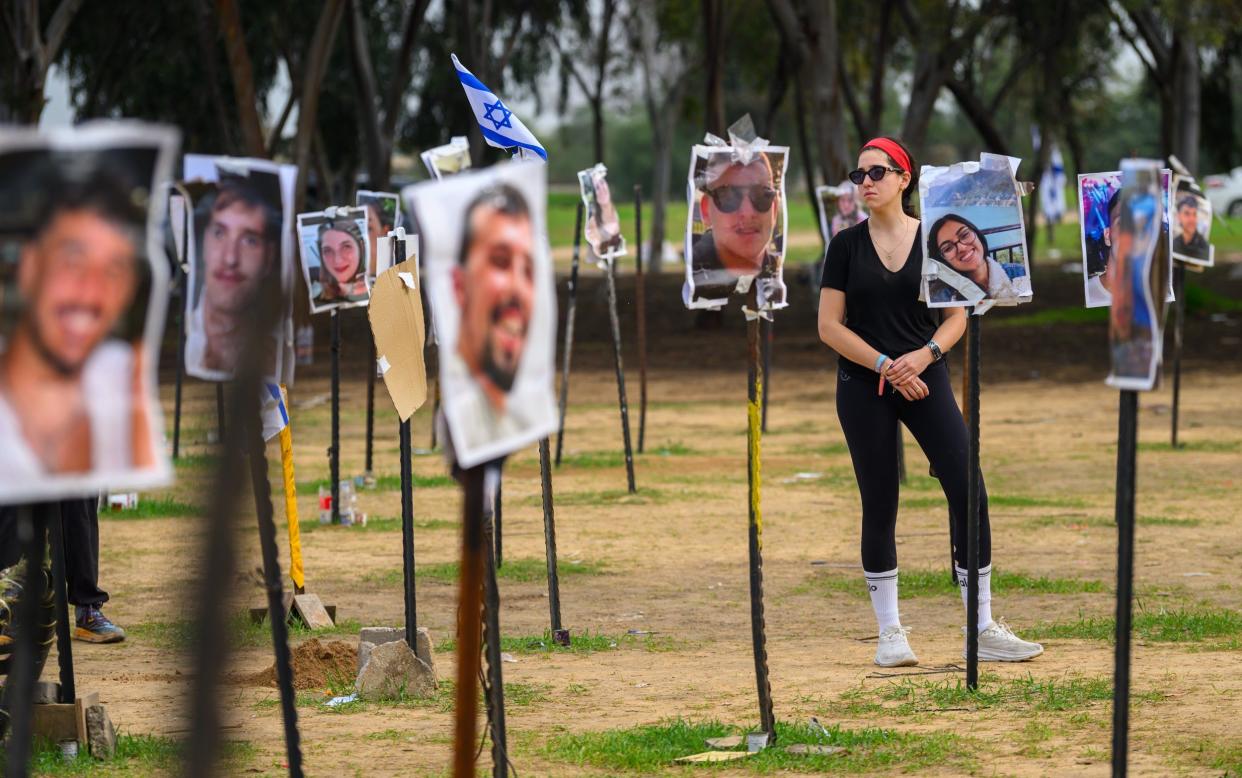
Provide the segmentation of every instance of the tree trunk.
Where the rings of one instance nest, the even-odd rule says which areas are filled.
[[[1173,114],[1171,143],[1173,152],[1193,175],[1199,175],[1199,143],[1201,116],[1201,92],[1200,63],[1196,43],[1187,32],[1176,32],[1173,46],[1172,101]]]
[[[815,171],[815,164],[808,138],[805,110],[805,97],[800,78],[795,78],[795,104],[797,136],[803,161],[803,169],[806,188],[811,209],[818,223],[819,214],[816,190]]]
[[[721,0],[701,0],[703,17],[706,67],[704,117],[706,131],[721,137],[725,135],[727,125],[723,94],[724,44],[724,10]]]
[[[351,66],[357,85],[358,116],[367,164],[369,188],[381,190],[387,188],[391,154],[381,133],[378,92],[376,80],[368,46],[366,24],[362,12],[360,0],[350,0],[347,15],[350,38]]]
[[[845,130],[842,120],[843,114],[839,79],[834,76],[838,73],[837,62],[838,37],[837,36],[836,0],[818,0],[809,17],[811,43],[809,55],[804,64],[804,72],[808,78],[802,83],[811,85],[810,102],[819,152],[818,157],[824,179],[829,181],[840,180],[850,168]]]
[[[247,154],[254,157],[262,157],[266,151],[257,106],[252,66],[246,47],[242,25],[236,0],[216,0],[216,7],[225,44],[232,81],[238,120],[241,127],[243,141]]]
[[[326,0],[317,22],[311,46],[305,59],[297,130],[295,160],[298,170],[297,184],[295,190],[295,211],[300,213],[303,209],[311,159],[311,151],[316,131],[318,107],[322,80],[345,6],[344,0]]]
[[[880,13],[880,21],[876,46],[870,58],[872,67],[869,95],[868,136],[879,134],[883,132],[882,126],[885,101],[884,85],[889,46],[889,34],[893,0],[883,0]],[[865,143],[868,138],[860,138],[860,143]]]

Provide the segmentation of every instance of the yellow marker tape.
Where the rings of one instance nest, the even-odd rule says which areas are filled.
[[[762,550],[762,520],[760,490],[760,447],[761,425],[761,411],[763,388],[762,379],[757,379],[756,393],[755,400],[748,403],[748,438],[750,445],[748,453],[751,482],[753,486],[750,497],[752,510],[757,531],[758,548]]]
[[[296,490],[293,461],[291,423],[283,428],[279,434],[284,482],[285,503],[290,549],[290,576],[297,590],[305,589],[304,571],[300,542],[300,532],[296,496]],[[284,395],[283,384],[281,390]]]

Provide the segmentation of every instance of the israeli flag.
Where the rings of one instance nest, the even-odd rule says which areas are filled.
[[[501,99],[462,65],[455,54],[451,55],[458,77],[474,112],[483,136],[489,145],[506,150],[517,149],[517,155],[526,158],[536,155],[546,163],[547,155],[545,149],[515,114],[504,105]]]
[[[282,386],[277,384],[264,382],[261,398],[261,416],[263,427],[263,436],[265,441],[269,441],[289,425],[289,417]]]

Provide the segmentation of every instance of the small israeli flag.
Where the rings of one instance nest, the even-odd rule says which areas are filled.
[[[547,156],[545,149],[523,123],[493,92],[462,65],[455,54],[451,55],[458,77],[474,112],[483,136],[489,145],[506,150],[516,149],[519,156],[526,158],[536,155],[546,162]]]
[[[263,436],[265,441],[269,441],[289,425],[289,417],[283,387],[278,384],[265,382],[261,396],[261,416],[263,427]]]

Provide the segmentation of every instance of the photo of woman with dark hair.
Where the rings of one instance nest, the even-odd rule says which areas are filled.
[[[329,209],[329,211],[299,214],[297,220],[303,270],[309,293],[312,313],[319,313],[333,308],[365,306],[370,298],[365,275],[372,249],[368,239],[366,207]]]
[[[948,213],[935,221],[930,229],[927,250],[929,257],[950,267],[974,285],[985,298],[999,301],[1014,300],[1031,293],[1025,267],[1022,263],[999,262],[989,254],[987,238],[980,229],[964,217]],[[930,284],[931,302],[949,302],[966,300],[967,296],[949,284],[937,281]]]

